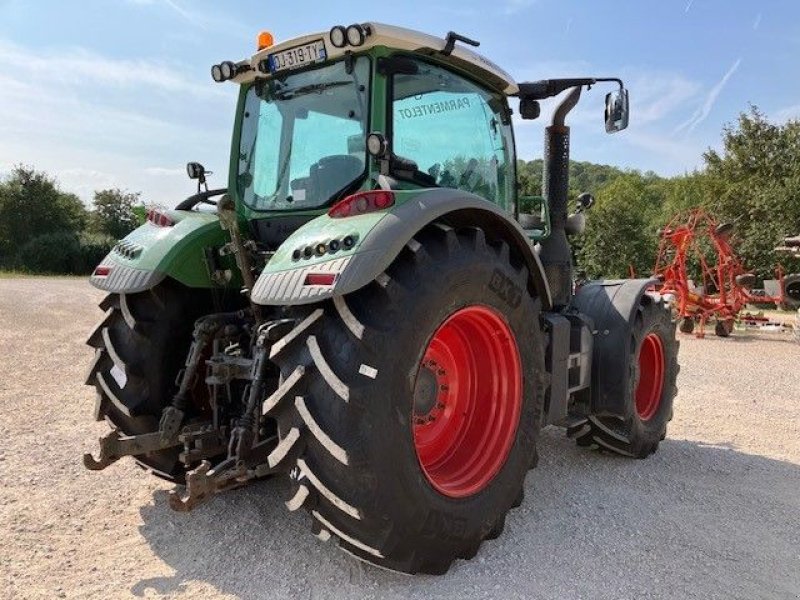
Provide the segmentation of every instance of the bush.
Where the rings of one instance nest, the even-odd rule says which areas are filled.
[[[62,274],[79,273],[82,265],[80,241],[77,235],[69,232],[58,232],[40,235],[31,239],[22,246],[17,254],[17,267],[36,273],[53,273]]]
[[[93,270],[112,249],[116,242],[115,238],[105,235],[83,233],[79,239],[81,250],[81,259],[82,261],[80,273],[91,273]]]
[[[116,241],[107,236],[84,234],[79,236],[68,232],[56,232],[35,237],[24,244],[17,254],[15,267],[35,273],[66,274],[90,274],[94,268],[111,249]]]

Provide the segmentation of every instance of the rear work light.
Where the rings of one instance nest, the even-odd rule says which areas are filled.
[[[175,225],[175,221],[162,211],[158,209],[150,209],[147,211],[146,220],[151,223],[157,226],[164,227],[171,227]]]
[[[337,203],[329,210],[328,215],[332,218],[342,218],[379,211],[393,206],[395,201],[394,192],[383,190],[373,190],[354,194],[345,198]]]

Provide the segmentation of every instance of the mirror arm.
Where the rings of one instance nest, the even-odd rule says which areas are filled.
[[[591,86],[599,82],[616,82],[622,90],[624,87],[622,80],[618,78],[570,78],[568,79],[553,79],[519,83],[517,96],[521,98],[528,98],[532,100],[540,100],[555,96],[569,88],[579,86]]]

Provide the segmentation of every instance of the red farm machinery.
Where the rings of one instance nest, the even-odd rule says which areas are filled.
[[[685,333],[697,332],[698,337],[702,337],[706,323],[714,320],[716,336],[729,337],[740,312],[749,304],[772,305],[789,310],[800,308],[800,274],[786,275],[780,265],[776,269],[778,294],[770,294],[764,290],[754,289],[757,279],[755,275],[748,272],[733,248],[731,238],[735,227],[730,223],[720,223],[702,209],[695,209],[676,216],[660,231],[660,243],[654,274],[661,281],[659,293],[673,299],[676,312],[681,321],[680,330]]]

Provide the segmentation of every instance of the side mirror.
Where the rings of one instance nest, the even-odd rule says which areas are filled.
[[[195,162],[189,162],[186,166],[187,174],[190,179],[197,179],[201,183],[205,182],[205,175],[211,172],[207,172],[202,164]]]
[[[605,127],[607,133],[613,133],[624,130],[628,126],[629,118],[629,102],[628,91],[621,87],[618,91],[607,94],[605,101]]]
[[[539,102],[530,98],[523,97],[520,101],[519,109],[521,118],[524,120],[536,120],[540,115],[541,110]]]

